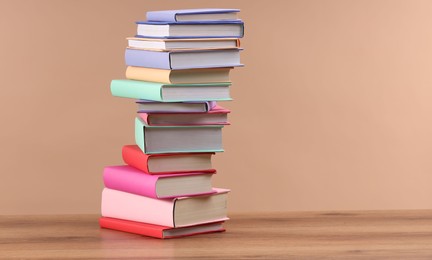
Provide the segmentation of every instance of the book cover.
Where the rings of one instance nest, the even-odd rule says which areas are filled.
[[[160,107],[157,109],[138,109],[137,113],[164,112],[177,113],[190,112],[190,107],[194,107],[197,105],[204,105],[204,109],[199,111],[194,111],[199,109],[191,109],[195,112],[206,112],[211,110],[217,105],[217,101],[197,101],[175,102],[161,102],[141,99],[136,101],[137,104],[151,104],[163,105],[165,107]],[[176,107],[175,110],[166,108],[166,106],[169,106],[170,104],[174,105],[178,105],[182,108]]]
[[[179,227],[196,225],[214,222],[224,221],[229,218],[226,217],[204,220],[182,225],[175,223],[175,206],[177,201],[189,199],[199,199],[204,200],[203,203],[213,196],[229,192],[229,190],[215,188],[216,193],[197,197],[182,197],[171,199],[156,199],[106,188],[104,188],[102,193],[101,214],[103,217],[107,217],[127,220],[159,225],[170,227]]]
[[[183,126],[192,125],[229,125],[230,123],[226,121],[227,122],[219,122],[197,123],[191,122],[180,124],[155,124],[151,122],[151,119],[152,115],[180,115],[178,116],[185,115],[194,115],[198,116],[202,115],[202,116],[214,114],[227,114],[231,112],[231,111],[222,107],[217,105],[211,110],[207,112],[201,112],[179,113],[156,113],[158,112],[152,113],[138,113],[138,115],[146,124],[151,126],[154,125],[166,126],[185,125]]]
[[[229,25],[233,26],[234,25],[238,26],[239,32],[235,34],[227,35],[219,35],[211,34],[207,33],[206,35],[196,35],[189,33],[192,35],[184,35],[178,36],[170,35],[158,36],[148,35],[144,35],[145,32],[136,32],[138,33],[135,37],[151,38],[160,39],[180,39],[187,38],[191,39],[196,38],[242,38],[244,35],[244,25],[243,21],[239,20],[230,20],[228,21],[188,21],[176,22],[154,21],[137,21],[136,23],[138,26],[138,31],[140,31],[140,25],[146,25],[167,26],[172,27],[184,25],[189,25],[192,33],[196,29],[192,26],[203,27],[199,25],[203,25],[212,27],[220,25]],[[211,32],[212,30],[207,28],[209,30],[206,32]]]
[[[165,149],[156,151],[150,151],[147,148],[148,143],[146,143],[146,129],[155,129],[159,128],[172,129],[176,128],[185,130],[195,128],[208,128],[221,129],[224,125],[218,125],[202,126],[204,125],[196,126],[149,126],[142,120],[138,117],[136,117],[135,122],[135,141],[136,143],[144,153],[149,154],[177,153],[197,153],[202,152],[200,153],[217,152],[223,152],[224,150],[220,148],[196,149],[191,149],[185,150],[178,147],[166,147]],[[201,141],[205,141],[201,135],[199,138],[196,135],[194,142],[197,143]],[[183,138],[182,133],[177,136],[171,136],[171,139]],[[185,133],[188,131],[183,131],[181,132]]]
[[[134,37],[127,37],[126,39],[128,42],[128,48],[145,49],[155,51],[166,51],[203,49],[208,50],[226,49],[229,48],[237,49],[240,48],[241,43],[239,38],[177,38],[173,39],[163,38],[156,38]],[[168,47],[167,45],[171,46],[174,45],[177,47]],[[185,47],[187,46],[196,46],[194,47]],[[234,43],[234,45],[228,44],[230,43]],[[137,47],[139,46],[147,46],[145,47]]]
[[[230,82],[229,75],[229,71],[233,68],[213,68],[193,69],[175,70],[159,69],[142,67],[128,66],[125,75],[127,79],[144,81],[153,82],[157,82],[167,84],[186,84],[209,83]]]
[[[229,13],[237,13],[241,10],[237,9],[226,9],[212,8],[208,8],[206,9],[188,9],[172,10],[154,11],[150,11],[146,13],[147,20],[152,21],[178,22],[177,21],[177,15],[186,14],[190,14],[188,15],[194,14],[198,15],[199,14],[208,14]]]
[[[102,229],[103,228],[126,232],[150,237],[162,239],[176,238],[188,236],[218,232],[226,231],[221,224],[225,222],[218,222],[200,225],[193,226],[185,228],[173,228],[165,226],[157,225],[146,223],[113,218],[105,217],[99,217],[99,224]]]
[[[125,145],[122,149],[122,155],[123,161],[127,164],[140,170],[148,174],[176,174],[181,173],[204,172],[213,173],[217,171],[214,169],[202,169],[194,171],[181,171],[159,172],[155,173],[150,171],[148,165],[149,158],[153,157],[176,156],[187,156],[188,154],[192,155],[203,154],[215,154],[213,153],[181,153],[159,154],[146,154],[136,145]]]
[[[170,51],[155,51],[136,49],[127,48],[125,52],[125,62],[127,66],[144,67],[169,70],[174,69],[186,69],[209,68],[236,67],[244,66],[240,63],[228,63],[212,64],[214,63],[204,65],[203,60],[197,62],[192,65],[188,65],[180,66],[182,65],[174,66],[172,63],[173,55],[179,56],[183,56],[183,60],[184,59],[188,58],[184,55],[195,54],[199,56],[200,53],[208,53],[212,54],[217,55],[222,52],[232,54],[238,54],[242,49],[233,49],[211,50],[192,50]]]
[[[172,102],[195,101],[208,101],[208,99],[204,100],[200,100],[199,98],[194,98],[194,100],[183,100],[185,99],[177,100],[165,100],[163,97],[163,88],[188,87],[200,87],[224,86],[229,87],[232,83],[211,83],[189,84],[168,84],[153,82],[142,81],[134,80],[120,79],[118,80],[112,80],[110,85],[111,93],[114,96],[127,98],[140,99],[163,102]],[[231,100],[229,98],[214,98],[213,101]]]
[[[172,175],[173,174],[153,175],[146,174],[133,167],[125,165],[119,166],[109,166],[104,168],[103,179],[105,187],[111,189],[130,193],[157,199],[163,199],[179,197],[201,195],[215,193],[214,189],[208,192],[198,193],[192,193],[178,194],[170,196],[158,196],[156,188],[157,186],[157,181],[162,178],[178,178],[182,176],[189,176],[207,174],[213,174],[211,173],[184,173]]]

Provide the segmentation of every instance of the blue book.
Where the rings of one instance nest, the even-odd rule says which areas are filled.
[[[237,20],[237,13],[241,10],[237,9],[226,9],[211,8],[207,9],[193,9],[173,10],[153,11],[147,12],[147,20],[152,21],[178,22],[185,21],[206,21],[213,20],[211,21],[220,20]]]
[[[210,21],[178,22],[141,21],[137,21],[137,33],[136,37],[170,39],[193,38],[240,38],[244,36],[244,23],[240,20],[234,20],[232,21]]]
[[[196,50],[174,51],[167,52],[142,50],[136,49],[126,49],[125,56],[125,61],[127,66],[146,67],[160,69],[185,69],[206,68],[229,67],[234,67],[243,66],[240,62],[240,49],[229,49],[207,50]]]

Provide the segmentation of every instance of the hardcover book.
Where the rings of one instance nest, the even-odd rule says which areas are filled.
[[[215,188],[216,193],[207,195],[188,197],[182,197],[171,199],[156,199],[115,190],[104,188],[102,195],[102,200],[101,211],[103,217],[107,217],[147,223],[152,224],[170,227],[184,227],[227,220],[227,194],[229,190]]]
[[[128,66],[126,70],[126,79],[157,82],[168,84],[186,84],[203,83],[207,83],[230,82],[229,73],[232,68],[215,68],[193,69],[176,70],[160,69],[141,67]]]
[[[237,9],[225,9],[210,8],[206,9],[190,9],[174,10],[152,11],[147,12],[147,20],[152,21],[180,22],[185,21],[204,21],[227,20],[237,20],[237,13],[241,10]]]
[[[243,66],[240,62],[240,53],[241,49],[229,49],[207,50],[193,50],[171,51],[153,51],[127,48],[125,52],[125,61],[127,66],[143,67],[161,69],[173,70],[180,69],[212,68],[227,67],[234,67]]]
[[[143,113],[148,113],[152,112],[163,113],[163,112],[170,113],[179,113],[200,112],[206,112],[211,110],[218,104],[214,101],[201,101],[179,102],[162,102],[146,100],[137,100],[136,102],[138,106],[138,112]]]
[[[211,100],[214,101],[231,100],[229,87],[232,83],[216,83],[184,84],[169,84],[132,80],[111,80],[111,92],[113,96],[138,99],[143,99],[162,102],[173,102],[196,101],[207,101]]]
[[[218,106],[217,106],[210,111],[205,113],[138,113],[139,117],[146,123],[151,126],[161,126],[196,125],[228,125],[229,123],[227,120],[227,115],[231,111]]]
[[[214,153],[180,153],[158,154],[146,154],[136,145],[125,145],[122,149],[122,157],[125,163],[142,171],[148,174],[170,174],[194,172],[206,172],[213,173],[217,171],[212,167],[211,158]]]
[[[234,49],[240,47],[240,40],[237,38],[194,38],[172,39],[158,39],[154,38],[134,37],[127,38],[128,42],[128,47],[132,48],[152,50],[155,51],[180,50],[197,49]]]
[[[178,228],[173,228],[169,227],[145,223],[112,218],[106,217],[101,217],[99,220],[100,227],[104,228],[109,229],[131,233],[146,236],[163,239],[176,238],[195,235],[202,234],[218,232],[222,232],[226,230],[222,226],[223,222],[218,222],[198,225],[186,227]]]
[[[212,189],[211,182],[212,173],[187,173],[175,174],[153,175],[146,174],[133,167],[125,165],[113,166],[105,167],[103,175],[104,184],[106,188],[122,191],[152,198],[159,199],[210,194],[216,192]]]
[[[181,22],[169,22],[147,21],[141,21],[137,22],[137,33],[136,37],[153,38],[241,38],[244,34],[244,23],[240,20],[235,20],[231,21],[225,21]]]
[[[142,151],[147,154],[178,153],[209,152],[222,152],[222,131],[223,125],[195,126],[149,126],[141,119],[138,116],[135,120],[135,141]]]

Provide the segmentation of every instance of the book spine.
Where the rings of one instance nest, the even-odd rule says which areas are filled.
[[[149,175],[142,172],[132,167],[128,166],[123,166],[119,167],[105,167],[103,175],[103,179],[105,187],[115,190],[122,191],[135,194],[152,198],[158,198],[156,192],[156,184],[158,177],[153,175]]]
[[[141,222],[170,227],[174,227],[173,213],[174,209],[174,200],[155,199],[147,197],[124,192],[110,189],[105,187],[102,193],[101,213],[103,217],[108,217],[133,221]]]
[[[147,113],[139,113],[137,116],[142,120],[144,121],[146,125],[151,125],[149,121],[150,117],[149,119],[149,114]]]
[[[145,144],[145,139],[144,134],[145,130],[143,122],[137,117],[135,119],[135,141],[137,146],[141,149],[143,153],[146,153]]]
[[[110,88],[111,88],[111,92],[113,96],[138,99],[143,99],[155,101],[162,101],[161,92],[162,85],[158,83],[148,82],[129,80],[112,80]]]
[[[207,103],[206,101],[206,106],[207,112],[212,110],[217,104],[217,102],[215,101],[208,101]]]
[[[148,168],[148,161],[149,157],[140,150],[137,146],[127,145],[122,147],[122,157],[125,163],[142,171],[148,174],[151,174]]]
[[[161,228],[152,228],[147,225],[145,226],[140,223],[115,219],[107,218],[102,216],[99,220],[99,225],[103,228],[121,231],[136,234],[163,239],[163,229]]]
[[[154,82],[166,83],[168,84],[172,83],[170,79],[171,70],[154,69],[138,67],[128,66],[126,70],[126,77],[127,79],[138,80]]]
[[[240,27],[241,25],[241,31],[239,37],[239,38],[243,38],[244,36],[244,23],[241,23]]]
[[[148,21],[159,21],[172,22],[176,22],[176,13],[170,12],[155,12],[149,11],[151,12],[147,12],[146,16]]]
[[[171,69],[170,58],[170,53],[168,52],[150,51],[144,50],[130,49],[126,49],[125,54],[125,61],[127,66],[146,67],[150,68],[165,69]]]

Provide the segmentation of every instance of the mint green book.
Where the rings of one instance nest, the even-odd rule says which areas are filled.
[[[142,99],[154,101],[165,102],[203,101],[222,101],[231,100],[230,93],[230,87],[231,83],[226,82],[220,83],[188,84],[169,84],[132,80],[112,80],[111,85],[111,92],[113,96],[137,99]]]
[[[135,120],[135,141],[142,151],[147,154],[177,153],[190,152],[223,152],[222,143],[222,131],[223,125],[215,125],[183,126],[149,126],[141,119],[137,117]]]

